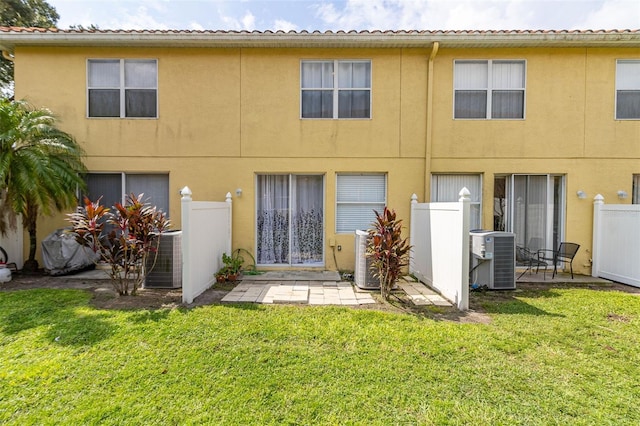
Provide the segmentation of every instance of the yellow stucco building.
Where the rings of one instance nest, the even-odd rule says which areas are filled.
[[[15,97],[52,110],[61,119],[60,125],[87,149],[89,196],[115,202],[128,192],[143,192],[168,212],[176,228],[180,223],[180,189],[188,184],[197,200],[223,200],[227,191],[233,194],[233,247],[249,249],[263,267],[354,269],[354,230],[368,225],[373,220],[372,209],[392,206],[409,227],[410,197],[415,192],[422,201],[454,201],[462,185],[472,193],[472,228],[515,231],[517,244],[534,248],[553,248],[561,241],[577,242],[583,247],[573,265],[576,272],[590,274],[592,198],[600,192],[609,202],[640,203],[640,31],[454,32],[345,32],[89,31],[0,28],[0,49],[15,62]],[[39,240],[65,223],[63,215],[39,222]]]

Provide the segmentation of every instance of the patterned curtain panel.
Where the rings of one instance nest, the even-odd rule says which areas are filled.
[[[292,176],[292,239],[291,264],[323,263],[323,176]]]
[[[257,263],[262,264],[280,264],[289,262],[289,177],[285,175],[263,175],[258,177],[257,234],[258,239],[257,250]]]

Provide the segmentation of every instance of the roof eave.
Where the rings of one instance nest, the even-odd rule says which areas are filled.
[[[427,47],[436,41],[440,43],[440,48],[497,47],[640,47],[640,32],[628,30],[611,32],[600,31],[588,32],[543,32],[491,32],[477,31],[455,32],[451,31],[419,32],[312,32],[232,32],[218,31],[214,32],[182,31],[102,31],[98,32],[52,31],[18,31],[0,32],[0,47],[4,50],[13,51],[16,46],[111,46],[144,47],[291,47],[306,48],[310,47],[345,48],[353,47],[372,48]]]

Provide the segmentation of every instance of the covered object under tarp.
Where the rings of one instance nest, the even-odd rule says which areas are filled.
[[[42,250],[43,262],[50,275],[65,275],[89,269],[95,267],[95,263],[98,259],[98,255],[87,248],[83,247],[77,243],[73,234],[69,232],[71,228],[60,228],[48,235],[42,242]]]

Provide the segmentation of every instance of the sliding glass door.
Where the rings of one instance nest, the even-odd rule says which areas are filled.
[[[257,224],[256,228],[257,252],[257,263],[261,265],[290,265],[323,266],[324,231],[323,212],[323,175],[257,175]]]
[[[534,251],[543,248],[556,250],[561,241],[564,231],[564,208],[565,192],[564,177],[560,175],[511,175],[496,177],[494,187],[494,229],[510,231],[516,233],[516,244]]]

